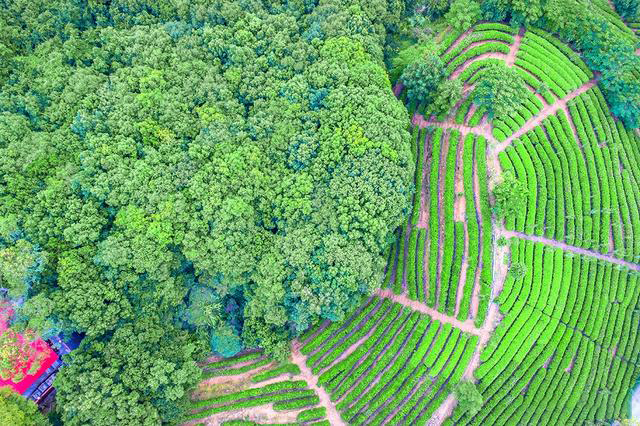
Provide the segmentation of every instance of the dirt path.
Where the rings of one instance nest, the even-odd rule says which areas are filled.
[[[597,84],[597,78],[594,78],[573,91],[563,98],[559,99],[555,103],[544,108],[535,116],[524,124],[525,125],[519,129],[509,137],[499,144],[496,148],[497,152],[504,150],[513,140],[518,138],[539,125],[549,116],[556,113],[560,109],[566,108],[568,102],[581,94],[586,92]]]
[[[457,404],[457,401],[453,393],[450,393],[443,403],[440,406],[433,414],[429,421],[425,424],[428,426],[438,426],[442,424],[447,418],[451,416]]]
[[[201,382],[202,383],[207,386],[219,385],[222,384],[222,385],[233,382],[241,382],[247,380],[252,376],[257,373],[274,367],[276,362],[272,362],[266,365],[250,370],[250,371],[237,374],[229,375],[224,375],[212,377]]]
[[[439,127],[443,129],[456,129],[464,136],[470,133],[482,136],[488,141],[497,145],[496,139],[492,135],[490,123],[486,122],[474,127],[458,124],[450,120],[442,122],[426,118],[420,114],[415,113],[412,120],[413,125],[423,128],[430,126]]]
[[[507,238],[515,237],[526,240],[545,244],[570,252],[586,256],[594,257],[598,259],[623,266],[636,271],[640,271],[640,264],[632,263],[606,254],[602,254],[594,251],[574,246],[572,246],[560,241],[554,240],[539,236],[525,234],[520,232],[503,230],[500,233]]]
[[[393,92],[396,97],[398,97],[402,92],[404,88],[404,86],[402,83],[398,82],[393,87]]]
[[[461,264],[459,280],[456,292],[456,298],[454,312],[456,318],[459,313],[464,293],[464,288],[468,271],[469,260],[469,240],[468,227],[466,219],[466,199],[464,195],[463,168],[463,147],[466,140],[458,145],[458,149],[456,162],[455,187],[456,196],[454,206],[454,220],[463,222],[464,242],[462,260]],[[457,246],[455,250],[460,250]],[[458,196],[459,193],[463,195]]]
[[[474,286],[472,293],[470,312],[470,317],[474,318],[477,316],[479,305],[480,283],[481,273],[483,265],[482,262],[483,247],[482,243],[483,233],[485,231],[482,226],[482,216],[480,208],[480,189],[477,162],[475,158],[475,146],[474,149],[473,174],[473,182],[474,206],[478,228],[478,259],[475,273]]]
[[[312,374],[311,370],[306,364],[306,359],[296,347],[292,351],[292,362],[296,364],[300,368],[301,372],[300,376],[308,383],[309,388],[314,390],[320,399],[320,405],[325,407],[327,410],[327,418],[332,426],[336,425],[340,426],[345,425],[341,417],[324,388],[323,388],[317,384],[318,378]]]
[[[429,221],[429,202],[430,196],[429,192],[430,190],[429,181],[430,177],[429,173],[430,169],[430,162],[431,158],[430,154],[432,150],[431,145],[431,134],[425,134],[422,144],[421,154],[423,158],[423,167],[421,179],[421,188],[420,211],[417,227],[420,228],[427,229]]]
[[[437,187],[438,189],[438,220],[438,244],[436,283],[435,305],[436,307],[440,306],[441,300],[441,282],[443,262],[445,231],[444,202],[446,159],[450,145],[451,132],[445,132],[440,153],[437,154],[440,156]]]
[[[226,421],[239,419],[244,420],[249,420],[258,423],[273,423],[273,422],[285,424],[296,422],[297,415],[300,410],[292,412],[292,411],[285,412],[281,411],[277,411],[272,408],[272,404],[258,406],[215,414],[206,418],[193,420],[182,424],[183,426],[190,425],[196,425],[203,424],[209,426],[217,426],[222,424]]]
[[[514,37],[514,42],[511,46],[510,51],[505,60],[507,66],[511,67],[514,65],[516,58],[518,52],[525,32],[525,28],[521,28],[518,33]]]
[[[460,321],[453,317],[448,316],[420,302],[409,299],[406,295],[395,295],[390,289],[379,289],[376,293],[379,297],[388,298],[394,302],[399,303],[413,310],[426,314],[442,323],[448,323],[464,332],[465,332],[475,335],[481,336],[486,332],[475,327],[473,320]],[[486,337],[488,338],[488,333]]]

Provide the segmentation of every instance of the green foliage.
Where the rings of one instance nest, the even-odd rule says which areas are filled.
[[[190,406],[195,412],[187,416],[184,420],[188,420],[204,418],[216,413],[263,405],[273,403],[275,408],[285,410],[299,408],[302,406],[317,404],[318,398],[314,391],[306,388],[306,381],[283,381],[274,383],[258,388],[247,389],[237,392],[227,393],[202,400],[192,402]]]
[[[636,0],[613,0],[616,12],[622,17],[627,20],[632,21],[640,19],[640,1]]]
[[[257,351],[255,352],[250,352],[245,354],[227,358],[217,361],[205,364],[205,367],[210,368],[220,368],[230,366],[234,364],[248,361],[252,361],[262,357],[262,353]]]
[[[406,66],[399,80],[406,86],[408,99],[413,101],[430,103],[435,95],[438,88],[445,76],[445,71],[444,64],[438,55],[431,51],[427,51],[422,57]]]
[[[474,0],[454,0],[450,5],[449,11],[446,13],[445,18],[448,24],[458,31],[466,31],[481,18],[481,11],[480,4]]]
[[[510,171],[503,174],[502,181],[493,188],[493,195],[495,199],[494,213],[500,218],[505,218],[516,215],[525,207],[528,193],[526,184],[517,178]]]
[[[438,114],[451,111],[456,104],[462,99],[463,83],[462,79],[445,79],[438,87],[433,102],[432,106],[434,113]]]
[[[455,387],[455,395],[461,411],[471,416],[475,415],[479,411],[482,406],[483,402],[482,396],[474,384],[475,383],[465,380],[459,382]]]
[[[109,339],[99,340],[89,337],[85,338],[80,347],[69,355],[69,365],[65,366],[56,377],[55,384],[59,409],[65,424],[72,425],[120,423],[143,425],[174,421],[178,419],[187,400],[187,391],[202,374],[194,359],[202,355],[202,349],[196,343],[193,337],[158,318],[141,320],[118,328]],[[95,386],[102,382],[104,386]]]
[[[215,369],[209,372],[207,368],[203,375],[203,379],[222,376],[229,376],[241,374],[258,368],[272,363],[273,361],[267,358],[258,360],[259,361],[244,366],[227,368]]]
[[[45,5],[16,1],[1,10],[0,61],[0,259],[0,286],[10,288],[12,297],[26,296],[21,322],[42,329],[84,332],[92,348],[111,347],[116,331],[147,321],[163,321],[171,330],[166,339],[183,339],[181,328],[226,357],[248,347],[260,347],[277,359],[289,356],[289,340],[321,319],[340,320],[379,285],[392,233],[404,219],[412,185],[413,168],[408,141],[406,109],[394,98],[382,60],[387,29],[398,25],[404,10],[404,2],[368,1],[282,2],[197,2],[181,5],[168,1],[96,2],[84,6],[72,1],[57,0]],[[61,405],[73,401],[70,394],[84,386],[69,374],[61,392]],[[82,415],[66,415],[89,422],[90,405],[85,403]],[[184,375],[174,387],[183,390],[194,375]],[[141,395],[143,408],[155,390]],[[164,416],[149,408],[150,420]],[[102,410],[94,410],[96,418],[107,418]],[[89,353],[100,364],[97,348]]]
[[[284,374],[295,375],[300,373],[300,369],[296,364],[290,363],[286,363],[270,370],[255,374],[252,378],[251,377],[252,382],[256,383],[274,378]]]
[[[441,16],[446,13],[449,7],[449,0],[429,0],[428,1],[424,1],[416,2],[420,4],[419,7],[424,9],[423,12],[426,16],[429,16],[433,18],[437,18]]]
[[[486,108],[490,117],[501,116],[508,113],[519,105],[521,98],[525,97],[528,93],[523,80],[515,70],[503,64],[492,64],[486,67],[472,94],[473,102],[480,107]]]
[[[37,280],[37,275],[42,269],[44,260],[36,248],[29,241],[22,239],[18,239],[15,243],[0,249],[0,287],[7,288],[9,298],[17,298],[26,294],[30,284]]]
[[[326,417],[326,407],[318,407],[316,408],[309,409],[299,412],[297,416],[297,421],[302,422],[320,419]]]
[[[8,387],[0,387],[0,424],[16,426],[45,426],[50,424],[46,418],[39,412],[36,404],[32,401],[22,396]]]
[[[525,264],[521,262],[515,262],[510,265],[509,270],[510,275],[516,280],[520,280],[524,278],[526,274],[527,270]]]
[[[31,332],[27,332],[23,335],[19,335],[16,331],[9,328],[0,331],[0,379],[5,380],[10,380],[16,383],[20,382],[24,378],[26,374],[35,374],[40,367],[42,359],[47,355],[33,347],[32,343],[35,339],[35,335]],[[31,366],[27,369],[27,365]]]
[[[391,59],[391,65],[388,70],[390,80],[394,82],[398,80],[407,66],[416,62],[427,55],[429,51],[436,49],[432,42],[421,42],[419,43],[413,43],[399,50],[399,52]]]
[[[279,401],[273,404],[274,410],[279,411],[295,410],[308,407],[319,404],[319,398],[316,394],[312,396],[310,396],[297,399],[293,399],[285,401]]]
[[[509,20],[513,26],[534,25],[556,34],[564,41],[575,45],[582,53],[582,57],[590,68],[601,73],[600,84],[611,108],[611,112],[619,117],[629,127],[640,127],[640,81],[631,77],[640,65],[640,57],[634,54],[636,38],[615,15],[606,4],[604,10],[593,3],[581,0],[543,2],[539,0],[527,1],[482,0],[481,7],[485,19],[499,21]],[[622,0],[615,4],[620,14],[637,13],[639,2]]]

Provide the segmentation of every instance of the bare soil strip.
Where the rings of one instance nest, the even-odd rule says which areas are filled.
[[[521,28],[518,33],[514,37],[514,42],[511,46],[510,51],[505,61],[507,66],[511,67],[515,64],[516,57],[520,47],[523,36],[524,36],[525,30],[524,28]]]
[[[301,373],[300,375],[308,384],[309,388],[314,390],[320,399],[320,405],[324,406],[327,410],[327,418],[331,425],[345,425],[341,417],[324,388],[318,385],[317,382],[318,378],[313,375],[310,369],[306,364],[306,357],[304,357],[296,347],[292,351],[292,362],[296,364],[300,369]]]
[[[434,413],[430,419],[426,424],[428,426],[438,426],[442,424],[446,418],[452,415],[453,411],[457,404],[457,400],[452,392]]]
[[[623,260],[606,254],[602,254],[594,251],[574,246],[572,246],[560,241],[554,240],[539,236],[525,234],[521,232],[502,230],[501,232],[506,238],[515,237],[526,240],[545,244],[570,252],[586,256],[589,256],[612,263],[627,267],[632,270],[640,271],[640,265]]]
[[[400,277],[402,285],[403,293],[407,293],[407,269],[408,255],[410,251],[407,249],[402,255],[403,269],[403,273],[402,277]],[[406,224],[406,228],[404,231],[404,247],[407,248],[409,247],[409,239],[412,227],[410,221]]]
[[[450,132],[444,134],[441,152],[439,153],[440,157],[438,177],[438,214],[439,218],[438,225],[438,252],[436,282],[435,306],[439,307],[442,302],[441,298],[441,282],[443,263],[444,245],[445,235],[444,198],[445,178],[446,158],[450,145]]]
[[[464,194],[463,169],[465,166],[463,163],[463,150],[464,142],[458,145],[455,180],[455,191],[456,195],[454,207],[454,220],[463,222],[464,242],[462,260],[458,285],[457,287],[454,314],[457,318],[460,309],[464,293],[464,288],[468,271],[469,245],[469,240],[468,227],[466,219],[466,199],[464,195],[456,196],[459,194]],[[458,246],[456,250],[460,249]]]
[[[474,205],[478,227],[478,258],[474,281],[474,286],[471,301],[470,314],[471,318],[475,318],[477,316],[479,305],[480,283],[481,274],[483,266],[482,258],[483,252],[482,238],[485,231],[482,226],[482,216],[480,206],[480,188],[478,170],[476,157],[477,153],[474,145],[473,168],[473,183]]]
[[[398,97],[402,92],[404,88],[404,87],[403,83],[399,82],[394,85],[393,87],[393,92],[396,97]]]
[[[581,94],[586,92],[597,84],[597,78],[594,78],[573,91],[563,98],[559,99],[555,103],[544,108],[535,116],[527,122],[526,122],[524,126],[502,142],[496,147],[497,152],[504,150],[513,140],[518,138],[539,125],[549,116],[556,113],[560,109],[565,108],[568,102]]]
[[[492,143],[497,144],[496,140],[491,133],[491,127],[490,123],[486,122],[474,127],[458,124],[452,121],[448,121],[442,122],[430,119],[425,119],[425,117],[417,113],[415,113],[412,120],[413,125],[423,128],[431,126],[445,129],[456,129],[464,136],[470,133],[482,136],[488,141]]]
[[[257,423],[271,423],[275,422],[284,424],[296,422],[297,415],[300,410],[294,412],[290,411],[277,411],[272,408],[272,404],[247,408],[219,413],[203,419],[195,419],[183,424],[183,426],[190,425],[196,425],[203,424],[209,426],[217,426],[222,424],[226,421],[240,419],[253,421]]]
[[[429,190],[430,189],[429,182],[430,177],[429,174],[432,150],[431,143],[431,135],[425,134],[422,144],[421,154],[423,157],[423,168],[421,180],[422,183],[421,188],[420,212],[417,227],[420,228],[427,229],[429,221],[429,201],[430,197]]]
[[[463,322],[438,311],[420,302],[409,299],[406,295],[397,295],[388,289],[379,289],[376,293],[379,297],[388,298],[394,302],[399,303],[413,310],[426,314],[442,323],[448,323],[464,332],[480,336],[483,334],[483,330],[475,327],[473,320],[467,320]]]

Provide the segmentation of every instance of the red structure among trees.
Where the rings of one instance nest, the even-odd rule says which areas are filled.
[[[45,371],[58,359],[58,355],[53,351],[47,343],[28,332],[18,333],[9,327],[9,321],[14,312],[8,304],[0,304],[0,387],[7,386],[22,394],[36,381],[41,374]]]

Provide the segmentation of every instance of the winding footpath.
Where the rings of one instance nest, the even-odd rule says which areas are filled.
[[[472,318],[463,322],[439,312],[423,303],[409,299],[406,295],[396,295],[389,289],[379,290],[376,294],[417,311],[428,315],[442,323],[448,323],[464,332],[479,336],[479,340],[472,358],[463,375],[464,379],[473,381],[476,368],[480,365],[480,354],[502,317],[498,306],[494,301],[501,291],[508,269],[505,262],[508,257],[508,248],[498,248],[495,242],[500,236],[515,237],[554,246],[566,251],[592,257],[640,271],[640,265],[590,250],[568,245],[562,242],[549,239],[506,230],[493,220],[494,245],[493,278],[488,315],[482,327],[477,329]],[[545,119],[562,109],[567,115],[577,141],[575,126],[571,118],[567,104],[573,99],[597,85],[599,75],[593,78],[565,96],[550,104],[543,100],[543,109],[528,121],[522,127],[502,142],[498,142],[493,136],[491,123],[484,119],[479,125],[471,127],[455,123],[452,117],[444,121],[437,121],[430,117],[426,118],[416,112],[412,118],[412,125],[422,128],[429,127],[436,127],[448,130],[458,130],[462,135],[471,134],[484,137],[489,143],[487,155],[487,162],[489,169],[489,187],[500,181],[501,169],[497,155],[518,138],[539,126]],[[477,60],[491,58],[504,60],[507,66],[513,67],[525,33],[525,29],[520,29],[514,40],[507,55],[495,52],[489,52],[464,63],[451,74],[450,78],[455,78]],[[426,424],[435,426],[442,424],[452,413],[457,403],[455,395],[451,392]],[[472,299],[477,305],[479,276],[476,275]],[[474,174],[474,197],[478,197],[477,178]],[[455,48],[465,37],[464,33],[448,50]]]
[[[575,90],[571,92],[566,96],[558,100],[552,104],[545,107],[535,116],[525,123],[526,124],[502,142],[496,146],[496,152],[501,152],[516,139],[539,126],[545,119],[551,115],[555,114],[558,110],[562,109],[566,111],[567,103],[578,96],[586,92],[595,86],[598,82],[597,77],[585,83]]]
[[[485,329],[480,329],[476,328],[472,319],[469,319],[463,322],[454,317],[449,316],[430,307],[421,302],[409,299],[405,294],[399,295],[394,293],[389,289],[379,289],[376,293],[379,297],[389,299],[394,302],[398,303],[411,309],[428,315],[432,318],[439,321],[444,324],[450,324],[464,332],[472,334],[481,337],[485,336],[488,340],[490,333]]]
[[[507,56],[505,61],[507,66],[511,67],[514,66],[518,51],[519,51],[523,36],[524,36],[525,30],[524,28],[520,28],[519,32],[514,37],[514,43],[511,45],[509,54]]]
[[[321,405],[325,407],[327,411],[327,418],[332,426],[343,426],[347,424],[342,419],[331,399],[325,389],[318,385],[318,377],[314,376],[310,368],[306,364],[306,358],[300,351],[298,345],[293,345],[292,356],[292,362],[298,366],[301,372],[300,375],[307,383],[309,387],[314,390],[319,397]]]
[[[520,232],[514,231],[501,230],[500,233],[503,237],[509,238],[514,237],[559,248],[565,251],[592,257],[611,263],[620,265],[636,271],[640,271],[640,265],[618,258],[591,250],[569,245],[563,242],[546,238],[541,236],[531,235]]]

